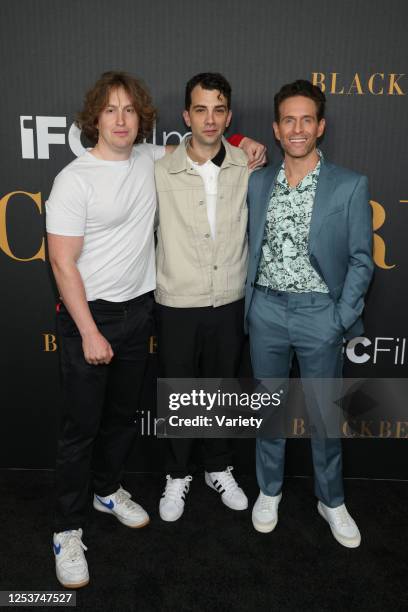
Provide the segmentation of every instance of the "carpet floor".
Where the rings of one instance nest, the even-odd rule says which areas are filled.
[[[279,522],[274,533],[259,534],[252,528],[250,510],[235,513],[224,506],[216,493],[206,486],[201,476],[194,477],[183,517],[175,523],[165,523],[158,517],[158,502],[165,482],[161,475],[128,473],[124,485],[151,515],[151,524],[145,528],[132,530],[118,523],[114,517],[91,510],[84,534],[91,579],[89,586],[77,591],[77,609],[97,612],[110,611],[173,612],[208,611],[325,611],[408,610],[408,481],[345,480],[348,509],[359,525],[362,535],[362,545],[357,549],[345,549],[334,540],[327,524],[317,513],[311,478],[288,478],[285,483],[283,498],[279,508]],[[0,590],[62,590],[55,578],[50,532],[53,513],[53,471],[2,470],[0,474],[1,520]],[[249,497],[251,507],[258,493],[254,476],[244,475],[238,479]]]

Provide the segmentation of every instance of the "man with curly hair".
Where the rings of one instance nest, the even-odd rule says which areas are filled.
[[[87,563],[83,552],[82,529],[89,510],[89,492],[91,481],[94,490],[93,505],[99,511],[113,514],[122,523],[135,529],[149,524],[149,515],[120,485],[124,464],[135,437],[134,415],[139,403],[148,354],[148,341],[151,331],[155,277],[153,224],[155,209],[154,162],[165,153],[164,148],[141,143],[150,132],[155,118],[155,110],[143,83],[124,73],[104,73],[87,95],[82,112],[78,116],[78,125],[95,146],[64,168],[57,176],[47,203],[47,224],[49,256],[61,298],[57,316],[64,406],[57,455],[56,478],[57,495],[54,543],[57,578],[67,588],[85,586],[89,580]]]
[[[153,296],[156,282],[153,226],[156,205],[154,162],[172,148],[142,143],[154,127],[155,111],[150,96],[142,82],[123,72],[106,72],[86,95],[84,107],[76,122],[95,146],[63,169],[56,178],[46,206],[49,257],[61,298],[57,318],[64,403],[56,467],[57,497],[54,542],[57,578],[63,586],[70,588],[85,586],[89,581],[88,566],[83,552],[82,529],[89,510],[89,489],[93,487],[93,505],[96,510],[111,514],[127,527],[138,528],[149,524],[149,516],[121,485],[123,468],[137,431],[134,425],[135,414],[139,405],[148,352],[148,340],[152,330]],[[258,149],[251,140],[249,145],[256,159]]]

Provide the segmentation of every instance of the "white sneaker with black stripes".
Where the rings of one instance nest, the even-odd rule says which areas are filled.
[[[236,481],[232,473],[233,467],[229,465],[225,471],[217,472],[205,473],[205,481],[208,486],[220,493],[222,502],[231,509],[236,510],[245,510],[248,506],[248,500],[245,494]]]
[[[187,477],[173,479],[170,475],[166,475],[166,486],[159,504],[159,513],[162,520],[170,522],[178,520],[182,515],[184,511],[185,501],[192,479],[191,475],[185,476]]]

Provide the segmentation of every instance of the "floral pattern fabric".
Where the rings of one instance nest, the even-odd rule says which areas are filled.
[[[275,186],[270,199],[266,219],[262,250],[257,274],[256,283],[276,290],[292,292],[305,292],[314,291],[328,293],[327,285],[311,265],[308,254],[308,242],[311,218],[314,200],[321,164],[320,159],[314,170],[304,177],[300,183],[294,188],[290,187],[287,181],[283,162],[276,179]]]

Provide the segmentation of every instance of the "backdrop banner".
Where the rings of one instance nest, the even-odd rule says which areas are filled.
[[[256,0],[249,3],[242,0],[208,0],[204,3],[188,0],[118,0],[113,4],[105,0],[3,0],[0,43],[2,54],[0,236],[1,310],[1,391],[0,468],[53,468],[60,407],[58,344],[55,332],[55,308],[57,293],[50,270],[45,239],[45,204],[57,173],[88,146],[74,122],[86,91],[105,70],[126,70],[145,80],[160,113],[150,143],[179,143],[188,131],[182,120],[185,81],[200,71],[221,71],[231,83],[233,118],[229,133],[244,133],[268,145],[270,161],[278,160],[281,153],[272,135],[273,97],[282,84],[301,78],[313,80],[327,95],[327,128],[321,147],[327,159],[368,176],[373,214],[375,277],[366,300],[364,335],[344,343],[345,377],[363,379],[407,378],[408,253],[407,249],[408,201],[406,135],[408,131],[408,49],[406,31],[408,8],[406,0],[313,0]],[[400,434],[344,439],[344,475],[349,477],[408,478],[408,424],[400,427]],[[164,440],[155,438],[156,394],[156,338],[151,337],[149,370],[145,383],[143,409],[134,417],[139,436],[128,465],[134,471],[161,471]],[[287,474],[312,474],[308,440],[289,440]],[[235,440],[238,466],[248,471],[254,470],[254,439]],[[242,376],[251,375],[247,348],[242,363]]]

